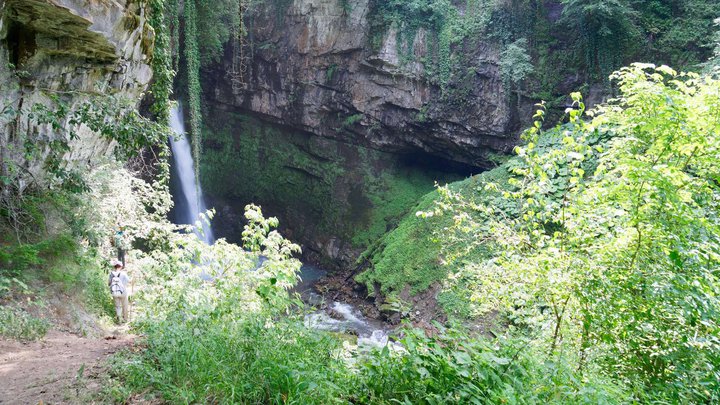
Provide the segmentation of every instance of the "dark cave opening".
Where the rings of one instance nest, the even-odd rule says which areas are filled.
[[[16,68],[20,68],[24,64],[33,56],[37,48],[36,37],[36,33],[27,26],[11,21],[8,28],[6,39],[9,52],[10,63],[12,63]]]
[[[488,169],[473,165],[445,158],[423,151],[415,151],[417,152],[404,153],[398,155],[398,163],[406,168],[441,174],[445,177],[452,179],[466,178],[480,173]]]

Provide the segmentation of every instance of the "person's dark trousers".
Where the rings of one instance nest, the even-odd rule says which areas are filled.
[[[118,260],[122,262],[123,266],[124,268],[125,266],[125,250],[123,249],[118,248]]]

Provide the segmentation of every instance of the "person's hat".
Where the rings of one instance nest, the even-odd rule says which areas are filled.
[[[124,267],[122,262],[119,260],[112,260],[111,262],[111,266],[114,267]]]

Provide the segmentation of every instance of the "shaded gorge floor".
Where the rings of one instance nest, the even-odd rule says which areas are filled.
[[[352,144],[318,136],[301,130],[269,123],[255,117],[221,109],[215,105],[211,110],[211,119],[206,120],[201,168],[201,182],[210,206],[217,210],[214,228],[218,235],[236,243],[241,238],[243,206],[250,203],[260,204],[267,215],[278,217],[282,235],[302,245],[304,259],[332,271],[353,269],[360,253],[394,227],[418,202],[424,195],[434,190],[435,184],[444,184],[465,178],[483,169],[451,162],[441,157],[431,156],[420,149],[389,152],[363,146],[362,142]]]

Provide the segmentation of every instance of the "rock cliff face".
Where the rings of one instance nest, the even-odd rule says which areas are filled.
[[[69,138],[67,132],[59,129],[71,125],[66,118],[61,118],[55,128],[49,124],[39,124],[31,112],[36,105],[52,106],[58,99],[72,111],[81,103],[100,95],[115,94],[137,101],[151,79],[152,73],[148,63],[151,56],[154,32],[146,22],[145,8],[139,0],[105,1],[99,0],[7,0],[0,3],[0,84],[0,144],[3,175],[8,175],[9,165],[23,174],[18,187],[23,187],[30,178],[42,178],[44,164],[54,140],[64,140],[69,147],[62,157],[64,164],[74,168],[91,165],[98,159],[110,155],[114,147],[112,142],[83,127],[76,128],[77,137]],[[33,145],[33,152],[28,154],[27,145]]]
[[[244,48],[240,43],[228,44],[223,62],[203,73],[207,129],[201,170],[206,193],[219,212],[215,222],[221,236],[238,237],[240,230],[228,225],[238,222],[244,204],[258,202],[285,225],[288,236],[303,244],[306,252],[334,267],[351,267],[358,253],[389,229],[426,193],[432,190],[434,181],[445,183],[494,166],[494,154],[507,151],[516,143],[517,113],[502,84],[498,65],[499,51],[492,43],[479,42],[466,51],[473,62],[473,72],[465,77],[463,101],[450,98],[429,75],[421,61],[431,47],[431,34],[420,29],[409,46],[398,46],[402,35],[392,26],[378,39],[373,34],[370,0],[297,0],[259,2],[246,16],[249,32]]]
[[[499,51],[495,44],[481,42],[467,51],[476,62],[463,85],[467,93],[461,102],[452,103],[428,78],[421,60],[426,57],[431,34],[418,30],[409,50],[399,46],[399,32],[393,27],[388,28],[378,43],[372,44],[369,0],[295,0],[290,2],[264,2],[253,13],[249,38],[253,47],[246,46],[241,55],[234,43],[222,66],[206,77],[206,90],[214,102],[231,105],[273,121],[318,135],[396,153],[423,153],[479,167],[488,167],[487,153],[508,150],[516,141],[517,115],[503,87],[498,65]]]

